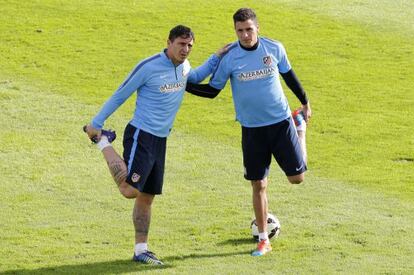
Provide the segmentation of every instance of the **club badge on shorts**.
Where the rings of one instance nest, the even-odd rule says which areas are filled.
[[[132,182],[137,183],[139,180],[141,176],[136,173],[133,173],[131,177]]]

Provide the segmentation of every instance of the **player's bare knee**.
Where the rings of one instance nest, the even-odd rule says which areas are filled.
[[[152,194],[150,194],[142,192],[138,192],[136,198],[137,199],[137,203],[140,204],[151,205],[155,196]]]
[[[303,173],[298,175],[293,176],[289,176],[288,179],[291,184],[299,184],[303,182],[304,180],[304,175]]]
[[[303,182],[303,180],[298,180],[300,179],[297,180],[293,179],[295,180],[290,180],[288,181],[292,184],[299,184]]]
[[[120,184],[118,188],[122,196],[126,198],[130,198],[129,195],[130,195],[127,188],[121,185]]]
[[[118,187],[120,192],[124,197],[128,199],[132,199],[136,198],[137,194],[137,191],[126,182],[125,181],[118,185]]]
[[[126,190],[122,191],[121,190],[121,194],[126,198],[129,199],[134,199],[136,198],[135,194],[128,191],[124,191]]]
[[[264,180],[251,181],[252,186],[255,193],[261,193],[266,191],[267,185],[267,179],[262,179]]]

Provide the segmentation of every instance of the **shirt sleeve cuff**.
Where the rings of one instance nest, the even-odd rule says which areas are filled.
[[[98,123],[94,120],[92,120],[91,125],[93,128],[98,129],[102,129],[103,125]]]

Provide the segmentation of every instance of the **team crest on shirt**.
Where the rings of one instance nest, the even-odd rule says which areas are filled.
[[[266,78],[271,77],[277,73],[275,68],[272,65],[272,60],[271,56],[264,56],[262,60],[265,66],[261,69],[246,72],[242,72],[236,76],[241,81],[248,81]]]
[[[263,61],[264,65],[268,66],[268,67],[272,65],[272,60],[271,56],[265,56],[264,58],[263,56]]]
[[[132,182],[137,183],[139,180],[141,176],[136,173],[133,173],[131,177]]]

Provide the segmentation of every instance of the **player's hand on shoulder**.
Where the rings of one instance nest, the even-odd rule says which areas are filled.
[[[229,48],[232,43],[229,43],[227,44],[221,48],[216,51],[216,55],[219,57],[221,57],[223,54],[227,53],[227,52]]]

